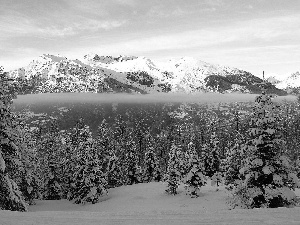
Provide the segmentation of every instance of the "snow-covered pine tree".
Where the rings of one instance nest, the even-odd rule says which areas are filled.
[[[281,207],[295,204],[296,197],[294,191],[293,193],[294,188],[299,187],[299,182],[287,157],[282,154],[284,145],[280,135],[279,118],[275,115],[276,107],[271,99],[271,95],[266,94],[265,90],[263,90],[261,95],[256,98],[254,110],[251,120],[251,127],[249,131],[251,139],[246,143],[247,151],[251,153],[246,159],[244,164],[240,171],[244,178],[233,190],[233,195],[234,197],[232,202],[233,206],[240,205],[247,208],[268,207]]]
[[[150,146],[148,150],[145,154],[144,171],[144,178],[143,180],[147,182],[150,182],[154,180],[158,180],[160,175],[159,168],[158,169],[159,165],[156,155],[152,146]]]
[[[90,131],[89,126],[87,126],[82,118],[80,118],[76,123],[75,127],[72,130],[71,134],[71,138],[72,146],[75,147],[79,146],[80,144],[85,142],[92,136]]]
[[[243,137],[239,134],[234,140],[233,145],[226,153],[226,159],[224,167],[225,174],[224,175],[224,183],[230,191],[235,185],[235,182],[241,179],[239,171],[240,170],[242,165],[242,161],[243,161],[245,156],[244,152]]]
[[[112,135],[112,131],[109,127],[105,119],[104,118],[97,130],[96,146],[97,148],[98,156],[102,163],[102,170],[107,176],[108,172],[107,174],[108,165],[110,161],[111,155],[113,152],[113,142],[112,144],[113,139]]]
[[[64,132],[60,134],[61,142],[57,141],[56,143],[60,144],[63,154],[63,160],[61,160],[60,164],[63,165],[62,170],[63,177],[61,177],[63,182],[61,183],[62,191],[62,196],[68,198],[69,193],[71,188],[71,184],[74,183],[73,178],[74,174],[76,171],[76,167],[79,161],[78,156],[80,155],[84,145],[88,140],[92,139],[92,136],[89,127],[84,123],[83,119],[80,118],[76,123],[73,128],[70,129],[70,132]]]
[[[20,162],[19,151],[17,146],[15,143],[17,139],[15,129],[15,120],[14,116],[11,111],[12,100],[15,96],[13,92],[12,94],[9,89],[9,80],[7,76],[3,71],[3,67],[0,67],[0,209],[6,210],[19,211],[27,211],[27,205],[17,184],[10,176],[15,173],[18,169],[18,165]]]
[[[206,178],[203,173],[204,168],[200,161],[194,145],[191,141],[188,145],[188,150],[186,154],[188,159],[188,172],[184,178],[183,180],[185,185],[185,189],[188,195],[189,194],[192,198],[195,197],[199,197],[199,194],[200,188],[206,184]]]
[[[181,157],[183,153],[182,152],[177,146],[173,143],[170,150],[169,155],[168,165],[167,170],[166,176],[167,180],[166,179],[167,184],[167,188],[165,191],[169,194],[176,195],[177,193],[177,189],[179,185],[181,178],[182,180],[182,175],[180,171]]]
[[[39,190],[40,188],[38,179],[35,172],[35,165],[30,165],[28,166],[27,166],[23,169],[21,177],[21,180],[19,184],[20,190],[22,193],[26,202],[30,205],[35,205],[35,199],[40,198],[40,194]]]
[[[59,168],[59,164],[51,160],[51,161],[48,162],[48,168],[44,178],[44,194],[43,192],[44,199],[49,200],[60,200],[62,196],[62,190],[60,177],[58,171],[57,173],[57,168]]]
[[[76,156],[77,158],[77,162],[73,176],[73,180],[68,197],[69,200],[73,200],[77,204],[84,204],[88,202],[97,203],[102,195],[107,194],[107,182],[105,179],[105,174],[101,170],[101,162],[98,157],[96,146],[94,140],[89,139],[85,142],[81,142],[78,147]]]
[[[15,142],[19,150],[20,162],[18,170],[14,170],[11,178],[16,182],[19,187],[26,202],[30,205],[35,204],[34,200],[41,197],[39,192],[40,186],[39,180],[37,176],[36,169],[36,154],[35,141],[33,136],[28,126],[24,123],[25,119],[23,116],[17,115],[16,114],[16,118],[18,126],[16,127],[15,131],[18,137],[18,138]]]
[[[135,183],[139,183],[140,182],[139,177],[138,162],[138,158],[136,154],[136,151],[137,147],[134,141],[132,140],[128,140],[125,145],[124,147],[125,147],[124,151],[126,152],[125,157],[125,162],[124,160],[125,166],[125,174],[127,178],[126,184],[130,184],[131,185]]]
[[[120,162],[120,161],[113,151],[112,150],[109,154],[108,164],[107,165],[105,174],[108,185],[108,188],[111,188],[120,186],[124,184],[125,183],[123,175],[122,167],[121,166],[122,162]]]
[[[180,173],[180,179],[182,182],[182,179],[186,176],[189,171],[188,166],[189,159],[186,157],[186,153],[183,150],[182,145],[178,144],[177,146],[178,150],[178,152],[177,150],[179,160],[178,163],[178,170]]]
[[[217,172],[220,171],[220,165],[221,161],[219,155],[219,150],[218,146],[219,142],[215,133],[211,133],[213,134],[211,135],[208,143],[204,144],[202,151],[202,159],[204,164],[205,174],[206,176],[211,177]]]
[[[62,198],[63,192],[62,186],[63,174],[62,168],[63,164],[63,157],[60,153],[61,147],[61,137],[59,133],[58,125],[55,121],[51,121],[50,127],[47,128],[47,132],[40,137],[38,141],[37,148],[38,168],[42,182],[43,194],[43,198],[49,200],[58,200]]]

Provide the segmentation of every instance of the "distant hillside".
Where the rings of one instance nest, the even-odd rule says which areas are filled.
[[[163,84],[157,79],[153,79],[148,76],[149,80],[145,81],[148,78],[143,74],[133,74],[123,73],[99,66],[94,66],[86,64],[79,60],[69,60],[64,57],[59,57],[51,55],[42,55],[25,67],[9,72],[10,77],[14,78],[18,84],[20,93],[31,93],[76,92],[93,92],[97,93],[106,92],[116,92],[139,93],[163,92],[165,88]]]
[[[292,74],[286,79],[282,81],[277,84],[276,83],[276,87],[284,90],[288,93],[291,94],[300,94],[300,73],[298,72],[296,72]]]
[[[211,64],[193,58],[185,57],[176,60],[172,59],[164,63],[156,62],[144,57],[126,56],[100,56],[96,54],[84,55],[83,60],[70,60],[65,57],[49,55],[43,55],[32,61],[28,66],[9,72],[10,77],[14,78],[18,87],[20,93],[75,92],[93,92],[97,93],[106,92],[121,92],[146,94],[160,92],[183,92],[187,93],[196,92],[214,92],[229,93],[233,92],[244,93],[260,93],[263,80],[255,76],[250,73],[239,69]],[[268,92],[283,95],[287,94],[286,92],[277,88],[269,82],[268,87]]]

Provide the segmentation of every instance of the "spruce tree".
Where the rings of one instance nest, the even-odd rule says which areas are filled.
[[[139,183],[140,182],[139,177],[138,162],[138,158],[136,154],[136,145],[134,141],[133,140],[128,140],[126,143],[125,147],[124,145],[124,151],[126,152],[125,157],[125,162],[124,160],[125,166],[125,175],[127,178],[126,184],[130,184],[131,185],[135,183]]]
[[[37,146],[38,169],[41,177],[42,182],[43,194],[43,198],[49,200],[58,200],[62,198],[64,191],[62,187],[64,176],[63,178],[63,174],[62,167],[66,165],[63,164],[64,160],[63,161],[64,157],[61,153],[61,138],[58,127],[56,121],[51,121],[50,127],[48,127],[46,133],[42,134],[38,141]]]
[[[287,157],[282,154],[284,146],[281,137],[279,123],[279,118],[275,114],[277,108],[274,104],[271,99],[272,96],[266,94],[265,90],[263,90],[262,94],[256,98],[254,110],[251,120],[249,132],[250,138],[246,144],[246,149],[250,154],[247,156],[244,164],[240,171],[243,178],[233,190],[233,204],[249,208],[264,207],[279,207],[291,205],[295,203],[296,196],[292,190],[299,186],[299,182]]]
[[[62,196],[63,192],[61,185],[62,181],[61,182],[59,174],[60,175],[57,170],[58,170],[59,164],[54,162],[51,160],[48,164],[48,168],[44,178],[44,194],[43,192],[44,199],[49,200],[60,200]]]
[[[107,165],[105,175],[107,181],[108,187],[109,188],[117,187],[122,185],[125,184],[122,168],[121,163],[122,165],[122,163],[112,150],[109,154],[108,164]]]
[[[205,172],[206,176],[211,177],[217,172],[220,171],[220,165],[221,161],[219,155],[219,142],[217,138],[215,133],[211,133],[213,134],[211,135],[208,143],[204,144],[202,151],[203,153],[202,160],[203,160]]]
[[[192,141],[188,146],[187,156],[188,160],[187,169],[188,167],[188,172],[184,178],[183,180],[185,184],[185,189],[188,195],[189,194],[192,198],[195,197],[199,197],[199,194],[200,188],[206,184],[206,178],[203,173],[204,168],[202,164],[195,149],[194,143],[193,145]]]
[[[234,140],[233,146],[227,150],[226,155],[226,159],[224,167],[225,172],[224,179],[224,183],[227,187],[227,189],[232,189],[235,185],[236,181],[237,181],[241,179],[241,175],[239,172],[241,168],[243,160],[244,160],[244,149],[243,138],[239,134]]]
[[[97,203],[102,195],[107,194],[107,182],[105,178],[105,175],[101,169],[101,162],[98,157],[96,146],[94,140],[89,139],[85,142],[80,143],[77,150],[76,157],[76,164],[74,172],[71,186],[70,191],[68,195],[68,200],[73,200],[77,204],[84,204],[88,202]]]
[[[173,143],[170,150],[166,177],[167,178],[166,183],[167,181],[167,188],[165,191],[169,194],[176,195],[177,193],[177,189],[180,183],[180,181],[182,177],[180,170],[181,161],[182,151]]]
[[[150,146],[148,151],[145,154],[144,171],[144,181],[149,182],[150,182],[154,180],[158,180],[160,175],[159,170],[159,166],[158,161],[156,155],[152,146]]]
[[[37,166],[36,147],[35,140],[28,126],[24,122],[24,118],[18,115],[17,114],[17,119],[18,125],[16,128],[18,139],[15,143],[18,146],[20,158],[20,163],[18,171],[14,171],[12,177],[16,182],[20,188],[25,200],[29,205],[34,205],[35,201],[33,200],[40,198],[40,184],[39,180],[37,176],[37,169],[36,171]]]
[[[4,73],[2,68],[0,66],[0,209],[6,210],[19,211],[27,211],[27,205],[18,186],[15,181],[11,178],[14,173],[18,170],[18,165],[20,161],[19,149],[16,144],[17,137],[15,129],[15,118],[11,111],[11,106],[13,97],[15,97],[14,93],[11,93],[9,87],[9,80],[6,74]]]

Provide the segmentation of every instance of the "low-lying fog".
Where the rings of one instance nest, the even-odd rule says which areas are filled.
[[[187,94],[175,93],[163,93],[142,95],[140,94],[126,94],[122,93],[118,94],[102,93],[44,93],[40,94],[20,95],[14,101],[15,104],[24,104],[47,103],[62,103],[66,102],[69,103],[73,102],[90,103],[108,103],[112,102],[123,103],[156,103],[179,102],[202,103],[230,102],[253,102],[257,95],[253,94],[230,94],[208,93]],[[293,96],[278,96],[273,100],[278,101],[286,100],[289,101],[295,101],[297,97]]]

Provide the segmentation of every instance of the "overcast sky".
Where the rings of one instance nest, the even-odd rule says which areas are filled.
[[[300,70],[300,0],[294,0],[0,0],[0,64],[7,70],[26,65],[33,59],[42,54],[59,54],[71,59],[80,58],[91,52],[101,55],[128,55],[145,56],[155,60],[173,57],[191,56],[207,62],[241,68],[261,77],[263,69],[269,75],[282,75],[292,73]]]

